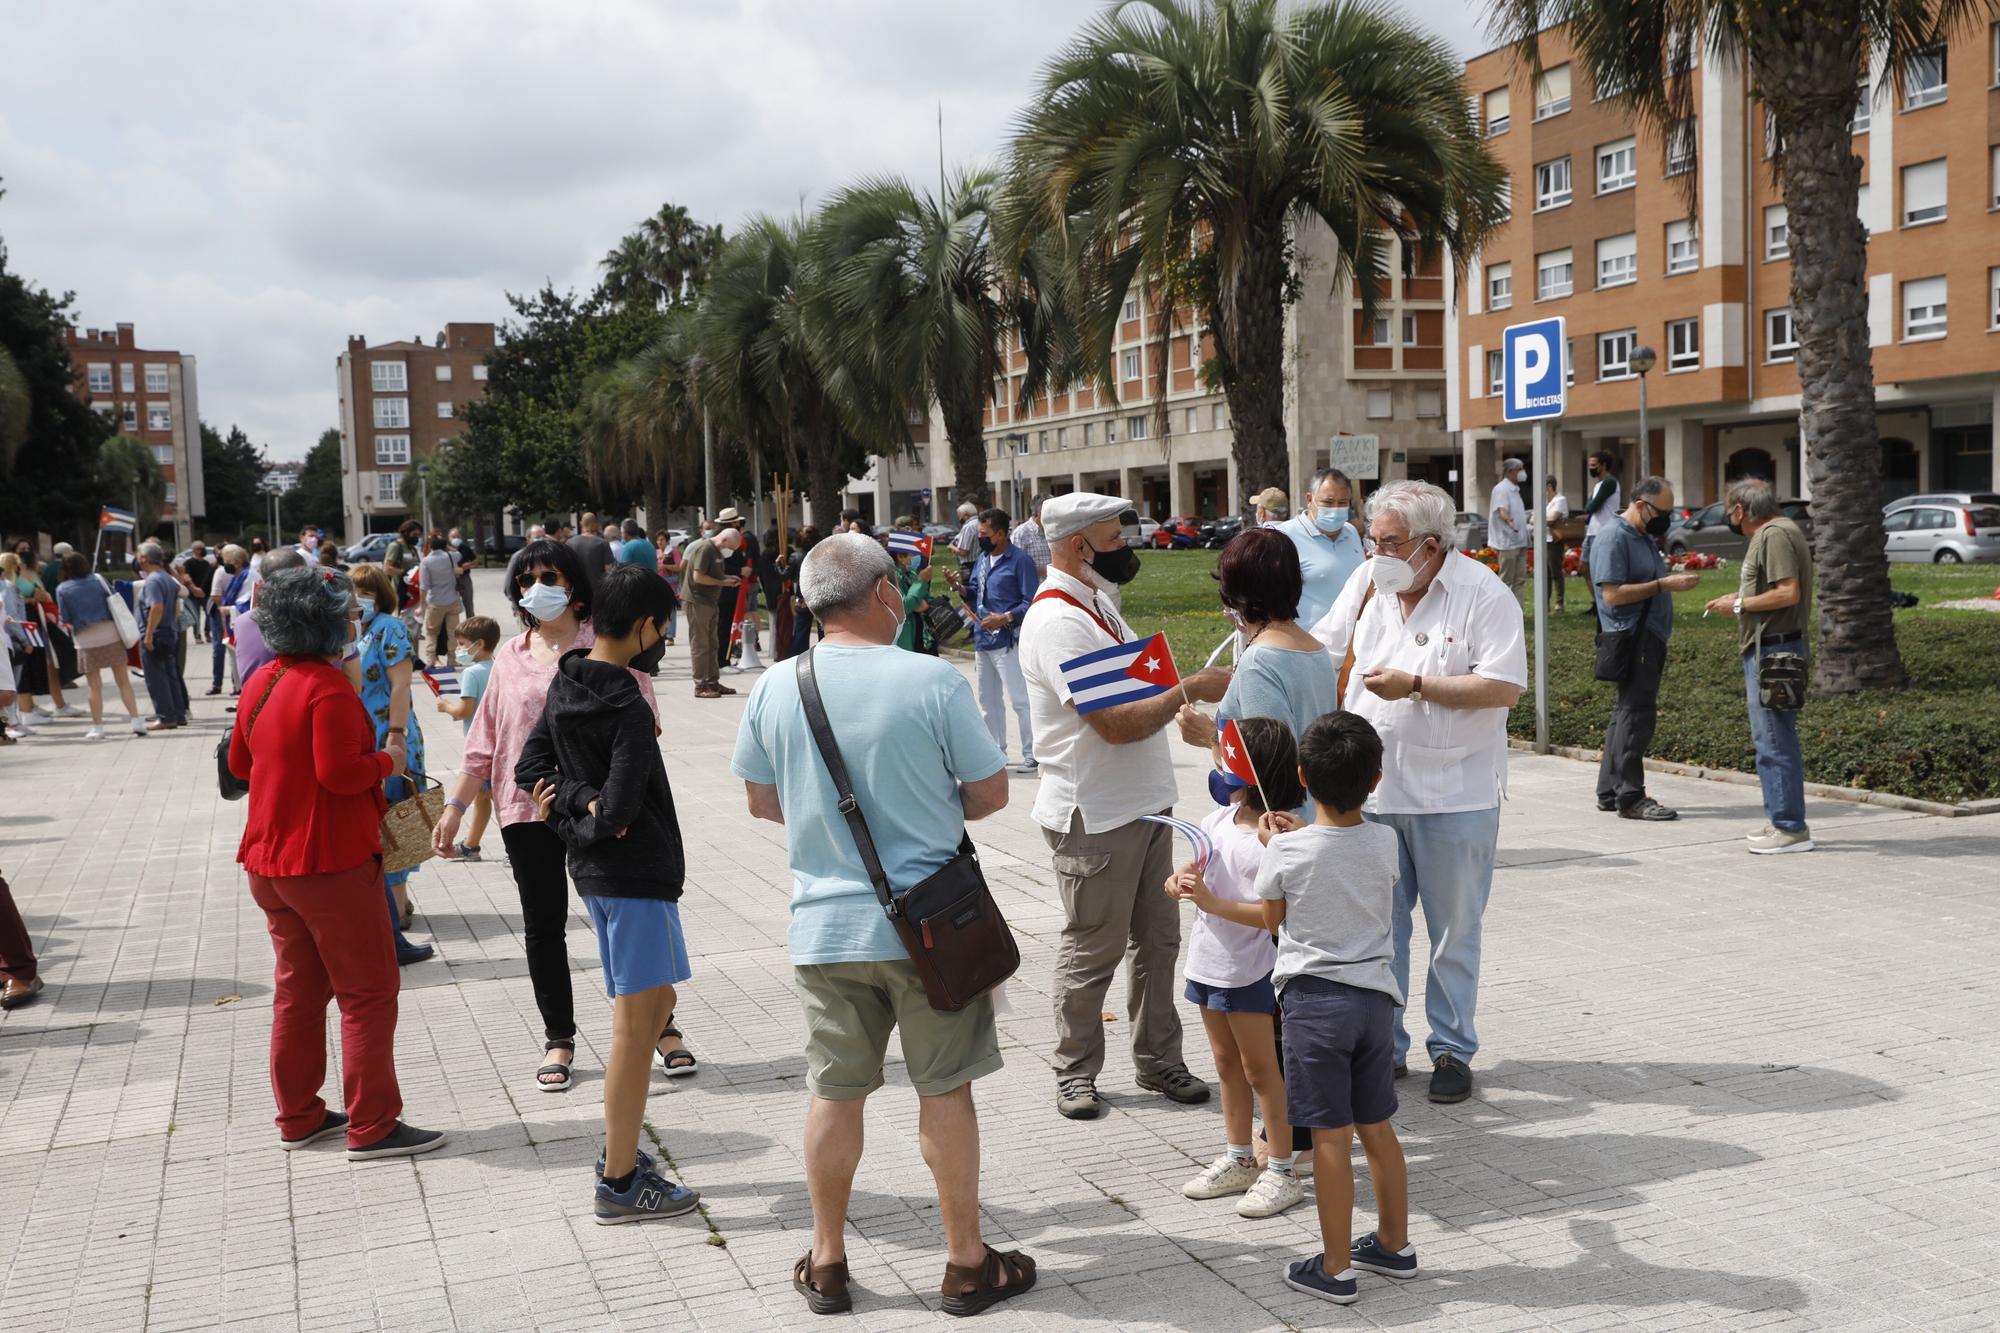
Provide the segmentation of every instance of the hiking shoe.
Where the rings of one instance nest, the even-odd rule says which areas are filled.
[[[320,1126],[305,1136],[291,1139],[281,1138],[279,1147],[285,1151],[296,1151],[338,1133],[344,1133],[350,1118],[344,1113],[328,1109]]]
[[[460,861],[477,863],[482,861],[481,849],[477,846],[460,843],[456,848],[454,858]]]
[[[680,1215],[694,1210],[699,1202],[699,1193],[670,1180],[650,1169],[636,1170],[630,1187],[621,1194],[600,1178],[596,1186],[593,1213],[595,1222],[600,1225],[612,1225]]]
[[[1063,1117],[1071,1119],[1095,1119],[1103,1113],[1104,1105],[1095,1087],[1094,1079],[1085,1075],[1060,1081],[1056,1108]]]
[[[642,1149],[635,1151],[635,1167],[641,1174],[658,1170],[656,1160]],[[601,1149],[595,1164],[595,1178],[600,1181],[604,1178],[605,1154]]]
[[[1207,1103],[1211,1095],[1208,1085],[1188,1071],[1184,1064],[1177,1064],[1156,1074],[1139,1073],[1136,1079],[1138,1086],[1145,1090],[1158,1092],[1175,1102],[1183,1104]]]
[[[1765,833],[1751,836],[1747,841],[1747,848],[1752,854],[1767,855],[1810,851],[1814,849],[1815,844],[1808,829],[1784,830],[1773,827]]]
[[[1437,1057],[1428,1092],[1428,1099],[1435,1103],[1448,1104],[1462,1102],[1468,1098],[1473,1088],[1473,1076],[1469,1068],[1457,1055],[1447,1052]]]
[[[1263,1174],[1253,1162],[1243,1162],[1226,1152],[1181,1188],[1183,1196],[1190,1199],[1205,1200],[1245,1193]]]
[[[1245,1195],[1235,1206],[1236,1215],[1248,1219],[1258,1219],[1274,1216],[1292,1207],[1304,1198],[1305,1186],[1296,1175],[1267,1167],[1258,1176]]]
[[[358,1148],[350,1146],[346,1152],[347,1159],[355,1161],[363,1161],[420,1155],[444,1146],[447,1137],[443,1131],[418,1129],[398,1120],[395,1128],[388,1134],[371,1144]]]
[[[1339,1276],[1330,1276],[1324,1270],[1322,1253],[1307,1260],[1294,1262],[1286,1267],[1284,1277],[1285,1284],[1292,1289],[1338,1304],[1353,1304],[1358,1298],[1358,1284],[1350,1267]]]
[[[1371,1232],[1352,1242],[1350,1261],[1351,1267],[1399,1279],[1415,1278],[1419,1271],[1414,1245],[1407,1245],[1400,1251],[1391,1251],[1382,1246],[1376,1232]]]
[[[1601,812],[1613,812],[1617,810],[1617,805],[1615,797],[1598,796],[1596,804],[1597,810]]]
[[[1672,808],[1666,807],[1652,797],[1642,797],[1632,805],[1620,808],[1618,812],[1620,818],[1634,820],[1652,822],[1665,822],[1678,820],[1678,812]]]

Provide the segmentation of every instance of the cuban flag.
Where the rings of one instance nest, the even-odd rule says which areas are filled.
[[[460,684],[457,669],[448,667],[439,669],[427,669],[422,672],[425,681],[434,695],[456,697],[460,695]]]
[[[39,651],[47,647],[47,641],[39,624],[31,619],[20,622],[26,642],[29,648]]]
[[[1219,745],[1225,772],[1251,786],[1261,786],[1249,756],[1247,746],[1234,719],[1225,719],[1220,728]]]
[[[100,509],[100,531],[132,533],[136,526],[136,515],[131,511],[106,506]]]
[[[893,529],[888,534],[886,540],[887,549],[892,554],[914,554],[927,563],[932,556],[932,538],[909,530]]]
[[[1204,871],[1213,854],[1213,845],[1211,839],[1199,825],[1170,815],[1141,815],[1142,820],[1163,825],[1170,828],[1186,837],[1192,846],[1194,867],[1198,873]]]
[[[1181,685],[1165,635],[1161,632],[1145,640],[1116,645],[1088,653],[1061,664],[1060,671],[1078,714],[1154,697]]]

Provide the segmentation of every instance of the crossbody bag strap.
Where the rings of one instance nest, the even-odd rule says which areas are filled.
[[[1372,581],[1366,589],[1352,628],[1344,659],[1338,674],[1336,697],[1336,708],[1343,708],[1348,685],[1355,662],[1360,622],[1376,590]]]
[[[839,798],[838,809],[844,815],[866,871],[885,911],[893,918],[897,912],[895,901],[864,817],[859,808],[814,675],[814,648],[797,659],[796,677],[801,703],[812,735]]]
[[[245,743],[247,748],[254,729],[254,724],[279,680],[290,668],[290,663],[281,663],[278,667],[258,702],[245,723]]]

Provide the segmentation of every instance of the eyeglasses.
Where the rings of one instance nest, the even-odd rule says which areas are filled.
[[[515,577],[516,587],[525,589],[537,581],[547,586],[560,586],[563,577],[557,570],[545,569],[538,574],[528,571],[518,573]]]
[[[1375,538],[1375,544],[1378,550],[1396,551],[1414,546],[1428,539],[1428,535],[1413,535],[1401,539],[1391,538]]]

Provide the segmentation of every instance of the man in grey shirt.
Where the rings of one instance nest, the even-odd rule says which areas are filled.
[[[427,540],[428,551],[419,564],[419,587],[424,603],[423,633],[418,645],[419,656],[434,666],[451,663],[456,630],[463,613],[462,601],[458,586],[458,563],[443,534],[433,532]]]
[[[615,557],[610,543],[602,536],[599,518],[594,512],[585,512],[581,518],[581,530],[574,536],[568,538],[565,542],[578,557],[584,568],[586,578],[593,596],[602,575],[614,562]]]

